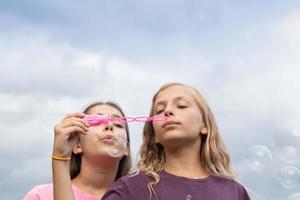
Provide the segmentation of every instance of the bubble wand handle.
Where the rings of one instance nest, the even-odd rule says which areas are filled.
[[[102,115],[95,114],[91,115],[87,115],[84,117],[84,121],[88,123],[88,124],[92,126],[96,126],[102,124],[108,124],[109,122],[109,116],[107,115]]]

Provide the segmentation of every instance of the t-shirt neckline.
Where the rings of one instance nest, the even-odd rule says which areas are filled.
[[[164,170],[162,170],[161,173],[161,175],[166,177],[168,178],[180,180],[184,181],[201,182],[208,181],[211,177],[211,175],[206,176],[208,177],[200,178],[190,178],[182,176],[179,176],[168,172]]]
[[[72,183],[72,187],[75,193],[79,194],[82,198],[83,196],[88,199],[95,199],[99,200],[102,198],[100,197],[95,195],[89,194],[80,190],[80,189],[73,184]]]

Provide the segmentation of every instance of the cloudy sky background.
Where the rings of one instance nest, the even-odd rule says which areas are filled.
[[[253,199],[275,200],[292,199],[300,193],[300,162],[296,155],[300,153],[300,0],[265,0],[242,1],[238,0],[171,0],[161,1],[139,0],[57,1],[11,0],[0,2],[0,127],[1,131],[0,150],[1,161],[0,166],[0,200],[21,199],[34,185],[51,182],[51,162],[50,158],[53,139],[53,128],[67,113],[80,110],[90,102],[112,100],[120,104],[128,115],[148,115],[152,96],[162,84],[171,81],[183,82],[196,88],[205,96],[215,115],[221,132],[231,154],[234,166],[239,175],[238,179],[248,190]],[[143,124],[130,124],[134,163],[138,159],[137,152],[141,143],[141,135]],[[281,169],[287,165],[292,167],[282,169],[295,169],[289,173],[279,175]]]

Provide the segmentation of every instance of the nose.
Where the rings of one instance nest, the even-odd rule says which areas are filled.
[[[114,130],[113,125],[110,121],[109,123],[105,124],[104,127],[104,131],[113,131]]]
[[[168,117],[175,115],[174,114],[172,111],[168,110],[167,109],[164,113],[165,116]]]

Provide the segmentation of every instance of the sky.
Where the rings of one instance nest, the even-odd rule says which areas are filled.
[[[238,174],[237,180],[244,185],[254,200],[300,200],[300,159],[296,159],[300,152],[300,0],[259,0],[246,1],[238,0],[168,0],[163,1],[151,0],[108,0],[66,1],[2,0],[0,4],[0,127],[1,131],[0,150],[1,161],[0,166],[0,199],[11,200],[23,198],[34,186],[51,182],[51,158],[54,126],[68,113],[81,110],[90,103],[97,101],[114,101],[121,105],[127,116],[143,116],[149,114],[152,96],[162,84],[169,82],[181,82],[198,89],[208,102],[215,116],[223,138],[230,153],[233,165]],[[130,123],[131,148],[134,164],[138,159],[138,150],[142,141],[142,123]]]

